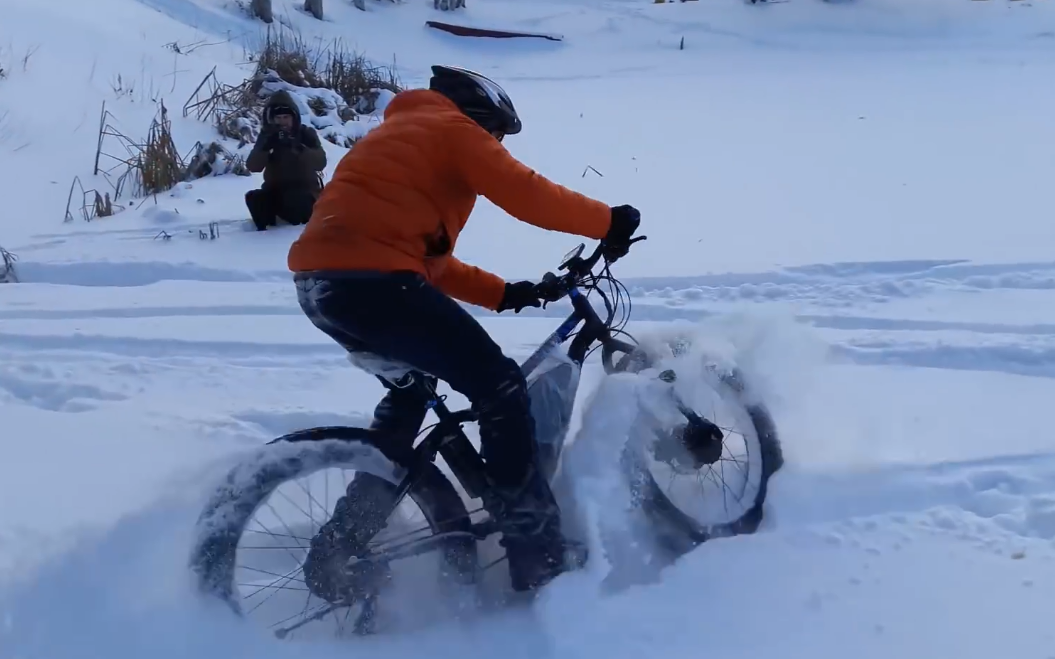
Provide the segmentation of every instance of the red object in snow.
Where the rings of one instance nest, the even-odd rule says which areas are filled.
[[[559,35],[540,33],[512,31],[470,27],[428,20],[426,26],[450,33],[458,36],[500,38],[540,38],[555,41],[562,41],[563,37]]]

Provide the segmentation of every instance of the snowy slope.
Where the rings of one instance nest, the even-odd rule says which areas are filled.
[[[473,43],[425,30],[432,2],[370,3],[367,14],[332,0],[320,25],[286,2],[275,3],[282,20],[323,39],[342,35],[378,62],[396,61],[405,82],[423,84],[429,63],[446,61],[482,69],[506,82],[526,120],[524,138],[507,140],[514,153],[549,177],[611,202],[641,207],[649,240],[616,268],[635,298],[633,332],[647,333],[686,323],[709,341],[732,343],[738,360],[763,389],[783,436],[788,464],[775,479],[763,533],[707,544],[645,585],[602,597],[592,572],[559,579],[534,610],[367,643],[372,656],[532,657],[757,656],[1051,657],[1055,634],[1048,631],[1055,570],[1055,442],[1044,411],[1055,393],[1055,261],[1051,260],[1055,17],[1052,1],[884,0],[751,6],[732,1],[653,5],[645,0],[469,0],[466,23],[561,33],[565,42]],[[184,566],[194,519],[210,485],[238,455],[284,432],[308,425],[361,422],[381,393],[373,378],[351,370],[338,350],[300,316],[284,266],[295,229],[245,232],[242,196],[260,177],[203,179],[96,223],[61,223],[70,183],[77,175],[89,186],[101,102],[130,134],[145,134],[157,97],[166,99],[181,149],[213,134],[177,111],[209,70],[231,84],[245,76],[243,49],[258,41],[260,26],[224,0],[121,0],[63,5],[4,0],[0,13],[0,180],[0,245],[18,254],[21,283],[0,288],[0,658],[347,656],[347,644],[283,645],[193,598]],[[464,259],[512,278],[540,276],[576,239],[520,225],[483,201],[457,250]],[[523,359],[567,311],[556,307],[511,318],[474,311],[510,354]],[[581,402],[599,385],[598,366],[588,365]],[[197,239],[211,221],[221,225],[218,241]],[[212,44],[178,56],[164,44]],[[119,73],[135,90],[119,96],[111,86]],[[332,168],[342,150],[327,144]]]

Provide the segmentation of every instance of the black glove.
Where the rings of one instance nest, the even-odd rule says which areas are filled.
[[[627,205],[611,207],[611,221],[610,228],[604,239],[603,255],[609,261],[614,261],[625,256],[629,252],[631,238],[640,224],[640,212],[634,207]]]
[[[284,148],[291,148],[294,143],[294,139],[291,133],[281,129],[276,132],[275,139],[276,146]]]
[[[512,309],[518,314],[524,307],[541,307],[541,301],[537,292],[535,283],[528,281],[522,281],[514,283],[505,283],[505,291],[502,300],[497,309],[498,313]]]
[[[270,125],[265,125],[260,131],[257,142],[262,149],[269,150],[275,146],[276,130]]]

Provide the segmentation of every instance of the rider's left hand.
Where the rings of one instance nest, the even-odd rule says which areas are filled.
[[[530,281],[522,281],[518,282],[505,284],[505,292],[497,311],[500,312],[511,309],[518,313],[525,307],[540,307],[542,304],[536,289],[536,284]]]
[[[611,207],[611,225],[604,239],[604,257],[610,262],[626,256],[630,248],[631,238],[640,225],[640,212],[632,206],[626,205]]]

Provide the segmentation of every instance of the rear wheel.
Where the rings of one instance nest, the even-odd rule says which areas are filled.
[[[736,369],[724,370],[713,364],[690,365],[682,374],[702,381],[685,383],[679,376],[678,361],[684,359],[685,345],[673,344],[670,353],[658,354],[621,341],[605,347],[601,357],[607,373],[642,373],[654,378],[657,397],[649,405],[643,400],[622,460],[635,504],[641,507],[654,526],[660,543],[679,555],[712,538],[756,532],[761,522],[769,479],[783,465],[783,457],[774,422],[762,402],[748,401],[742,376]],[[710,434],[716,425],[720,432],[720,440]]]
[[[204,508],[196,527],[198,533],[190,561],[201,590],[224,601],[238,614],[257,619],[267,614],[267,623],[279,637],[312,635],[320,630],[327,636],[376,631],[379,604],[400,585],[394,582],[387,558],[399,547],[401,559],[415,543],[427,544],[429,565],[420,562],[410,570],[439,569],[437,584],[471,582],[477,568],[476,544],[468,513],[455,487],[433,463],[425,463],[404,501],[386,500],[381,531],[362,546],[352,548],[352,556],[367,557],[344,575],[349,587],[340,597],[324,593],[303,574],[312,539],[334,512],[336,502],[358,478],[384,487],[372,489],[393,492],[408,468],[382,449],[391,444],[365,428],[329,427],[300,431],[274,440],[231,471]],[[399,519],[391,513],[399,513],[404,503],[420,510],[419,521]],[[408,587],[415,589],[428,587],[424,574],[411,577]],[[377,541],[390,530],[397,536],[377,545]],[[245,559],[264,562],[245,565]]]

